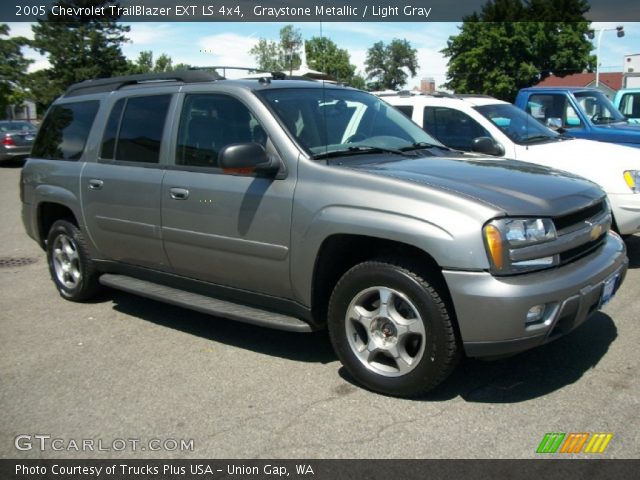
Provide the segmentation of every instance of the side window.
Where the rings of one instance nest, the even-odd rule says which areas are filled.
[[[397,109],[405,115],[410,119],[412,118],[413,112],[413,106],[409,105],[396,105],[395,108]]]
[[[177,165],[208,167],[218,167],[218,155],[221,149],[230,144],[256,142],[266,147],[267,135],[259,122],[243,103],[232,97],[216,94],[190,94],[185,96],[180,119],[175,161]]]
[[[119,100],[114,106],[109,117],[103,137],[101,153],[101,158],[122,161],[146,163],[158,163],[166,117],[171,99],[171,95],[155,95],[151,96],[133,97]]]
[[[32,150],[31,156],[35,158],[58,160],[78,160],[82,155],[90,131],[99,107],[99,101],[87,101],[53,106],[47,115],[42,125]]]
[[[527,106],[527,111],[535,118],[546,126],[555,127],[561,126],[565,128],[580,127],[582,123],[577,113],[570,103],[565,95],[557,94],[532,94]]]
[[[627,93],[622,96],[619,109],[622,114],[628,119],[640,119],[640,93]]]
[[[465,113],[454,109],[442,107],[425,107],[423,114],[423,128],[429,133],[445,145],[460,150],[471,151],[473,138],[481,137],[491,137],[488,131],[481,126],[478,122]]]

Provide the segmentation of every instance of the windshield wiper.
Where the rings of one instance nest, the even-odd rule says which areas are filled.
[[[390,153],[406,157],[409,156],[405,152],[401,150],[383,147],[364,145],[356,145],[343,149],[335,150],[317,154],[312,157],[314,159],[333,158],[332,157],[356,155],[374,153]]]
[[[523,142],[527,144],[541,141],[546,140],[552,140],[556,137],[552,137],[545,135],[536,135],[526,138]]]
[[[452,149],[443,145],[432,144],[425,142],[416,142],[409,146],[400,148],[400,151],[405,152],[418,150],[425,149],[438,148],[446,150],[452,150]]]

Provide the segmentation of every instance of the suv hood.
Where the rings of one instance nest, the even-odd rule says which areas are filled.
[[[344,166],[357,170],[421,184],[437,189],[454,192],[485,203],[501,210],[508,215],[557,216],[585,206],[604,196],[602,190],[595,184],[576,176],[544,167],[519,161],[466,156],[462,158],[457,156],[412,158],[390,161],[388,155],[378,155],[345,162]]]

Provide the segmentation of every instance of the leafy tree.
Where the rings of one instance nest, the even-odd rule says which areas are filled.
[[[129,27],[116,23],[118,17],[110,15],[111,9],[105,8],[105,16],[81,15],[73,16],[55,16],[50,13],[46,21],[40,20],[33,26],[34,38],[31,45],[42,54],[47,56],[51,68],[46,71],[51,84],[46,93],[39,94],[39,102],[48,103],[73,83],[88,79],[108,77],[126,72],[129,66],[121,50],[121,44],[127,41],[125,33],[129,31]],[[66,7],[86,7],[91,6],[102,7],[117,3],[113,0],[61,0],[57,4]]]
[[[288,25],[279,30],[280,38],[279,42],[263,39],[261,38],[258,42],[249,52],[256,60],[257,68],[268,71],[289,71],[297,69],[301,64],[300,52],[303,44],[302,37],[299,29],[295,29],[292,25]]]
[[[27,68],[32,60],[25,59],[20,48],[27,44],[27,39],[20,37],[5,38],[0,38],[0,116],[10,115],[9,110],[9,106],[17,106],[21,105],[25,98],[25,87],[24,80]],[[10,29],[6,24],[0,24],[0,37],[8,36]]]
[[[411,47],[410,43],[407,40],[393,39],[390,44],[386,45],[381,41],[376,43],[368,50],[365,65],[365,69],[369,79],[373,81],[368,86],[372,89],[376,90],[381,89],[396,89],[406,84],[408,77],[407,70],[414,78],[418,67],[416,55],[416,49]]]
[[[174,70],[171,57],[163,53],[157,59],[154,66],[153,71],[156,72],[166,72]]]
[[[287,25],[280,30],[280,46],[283,56],[283,64],[286,70],[290,71],[299,68],[301,64],[301,59],[300,52],[303,45],[303,42],[300,30],[295,28],[291,25]]]
[[[311,69],[323,72],[333,77],[340,82],[349,83],[355,74],[355,66],[350,63],[350,57],[347,50],[338,48],[336,44],[331,40],[325,37],[313,37],[305,43],[306,56],[308,65]]]
[[[365,78],[358,74],[356,74],[346,83],[350,86],[361,90],[365,90],[366,88],[366,82]]]
[[[163,52],[154,62],[153,51],[141,51],[134,62],[129,62],[129,67],[126,73],[129,74],[138,74],[166,72],[178,70],[186,70],[192,67],[188,64],[182,63],[176,64],[174,67],[172,58]]]
[[[534,0],[524,3],[520,0],[491,0],[484,5],[480,12],[465,18],[459,34],[448,39],[447,47],[441,51],[449,60],[446,87],[460,93],[477,93],[488,94],[507,101],[513,101],[518,90],[536,83],[553,73],[560,77],[595,67],[595,59],[590,54],[592,46],[586,37],[590,25],[583,16],[589,8],[584,0]]]

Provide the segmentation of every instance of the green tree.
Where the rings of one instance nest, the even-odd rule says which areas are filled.
[[[12,37],[8,38],[0,38],[0,117],[11,116],[12,110],[8,107],[21,105],[26,96],[24,79],[25,79],[28,66],[32,61],[25,58],[22,53],[21,47],[27,44],[27,40],[22,37]],[[9,36],[10,28],[5,24],[0,24],[0,37]]]
[[[292,25],[287,25],[279,31],[280,39],[278,43],[274,41],[261,38],[258,42],[249,52],[255,59],[257,64],[257,68],[268,71],[282,71],[289,72],[293,70],[298,69],[301,64],[301,58],[300,54],[303,42],[301,34],[299,29],[295,29]]]
[[[418,67],[416,55],[417,51],[413,48],[407,40],[393,39],[390,44],[386,45],[381,41],[376,43],[368,50],[365,62],[365,70],[368,76],[367,78],[371,81],[368,86],[371,90],[388,89],[395,90],[406,84],[408,77],[407,69],[413,78],[414,77]]]
[[[135,61],[130,63],[127,73],[132,74],[139,74],[148,73],[153,70],[153,55],[152,51],[141,51]]]
[[[350,63],[350,57],[347,50],[338,48],[336,44],[331,40],[325,37],[313,37],[305,42],[305,47],[307,63],[310,68],[330,75],[338,81],[345,83],[350,83],[355,73],[355,66]]]
[[[101,16],[82,15],[74,16],[55,16],[50,13],[45,21],[41,20],[33,26],[34,38],[31,45],[42,54],[46,55],[51,66],[46,72],[51,84],[46,94],[40,91],[39,102],[48,103],[73,83],[89,79],[108,77],[124,73],[128,70],[129,65],[121,51],[121,45],[127,41],[125,34],[130,28],[116,22],[119,17],[110,15],[110,9],[105,8],[107,15]],[[65,7],[85,7],[89,6],[104,7],[118,2],[112,0],[62,0],[57,3]],[[52,98],[45,97],[54,93]]]
[[[449,60],[446,87],[460,93],[475,93],[488,94],[507,101],[513,101],[519,89],[533,85],[551,74],[562,76],[592,69],[595,65],[595,59],[590,54],[592,46],[585,36],[590,27],[584,16],[589,7],[584,0],[534,0],[524,3],[520,0],[496,0],[486,3],[481,11],[465,18],[459,34],[448,39],[447,47],[441,51]]]
[[[178,70],[186,70],[191,68],[189,64],[179,63],[174,66],[172,58],[165,53],[162,54],[154,61],[153,51],[141,51],[135,61],[130,63],[126,74],[135,74],[156,73],[173,71]]]
[[[361,90],[365,90],[366,88],[366,81],[364,77],[358,74],[354,74],[351,78],[346,84],[350,86]]]

